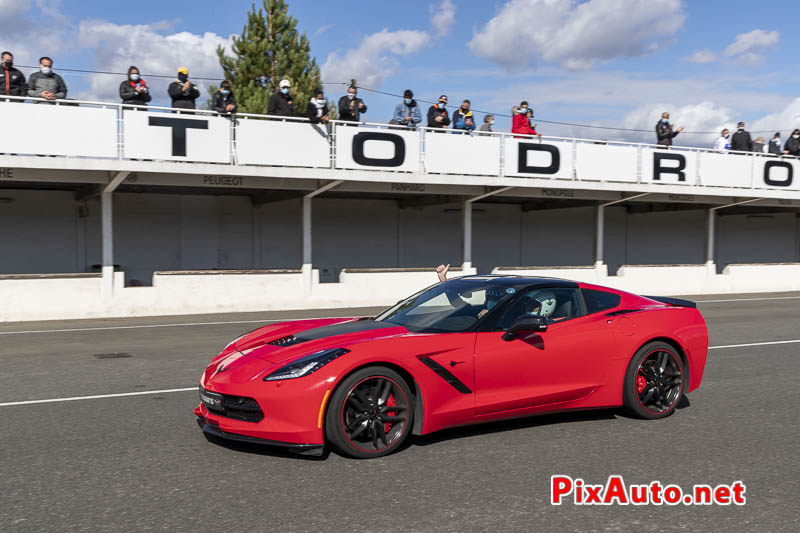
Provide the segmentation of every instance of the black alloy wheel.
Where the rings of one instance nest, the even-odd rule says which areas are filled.
[[[680,357],[671,345],[661,342],[652,342],[639,349],[629,365],[626,375],[623,394],[623,399],[626,407],[637,416],[648,419],[663,418],[672,414],[681,398],[685,387],[684,368]]]
[[[325,430],[329,441],[340,452],[351,457],[362,458],[380,457],[389,454],[398,448],[408,435],[412,427],[414,410],[414,398],[404,379],[393,370],[383,367],[370,367],[358,371],[346,378],[334,392],[327,410]]]

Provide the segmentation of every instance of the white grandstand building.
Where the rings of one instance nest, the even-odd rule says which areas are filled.
[[[576,279],[649,294],[696,294],[800,290],[800,159],[751,153],[721,153],[702,149],[549,137],[523,138],[505,133],[468,135],[420,128],[411,130],[380,124],[311,125],[305,120],[242,114],[233,119],[213,113],[175,114],[161,107],[140,111],[116,104],[68,101],[51,106],[1,102],[0,171],[0,321],[178,314],[385,305],[435,282],[434,265],[451,262],[456,273],[520,273]]]

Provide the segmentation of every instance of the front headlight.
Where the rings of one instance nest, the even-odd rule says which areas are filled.
[[[350,351],[342,348],[324,350],[305,356],[287,365],[264,377],[264,381],[272,381],[292,379],[298,378],[312,373],[342,355]]]

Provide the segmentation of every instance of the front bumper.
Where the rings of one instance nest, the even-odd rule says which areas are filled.
[[[290,452],[306,455],[322,456],[324,449],[324,445],[320,444],[303,444],[280,441],[229,432],[220,428],[219,424],[211,421],[202,415],[201,406],[198,406],[195,410],[198,424],[205,434],[220,438],[243,442],[287,448]]]

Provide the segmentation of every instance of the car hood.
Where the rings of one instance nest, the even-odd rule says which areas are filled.
[[[283,323],[258,329],[236,341],[236,350],[249,357],[254,357],[273,363],[281,363],[329,348],[346,348],[351,345],[388,337],[409,334],[408,330],[404,327],[384,322],[378,322],[370,319],[347,318],[343,319],[308,320]]]

